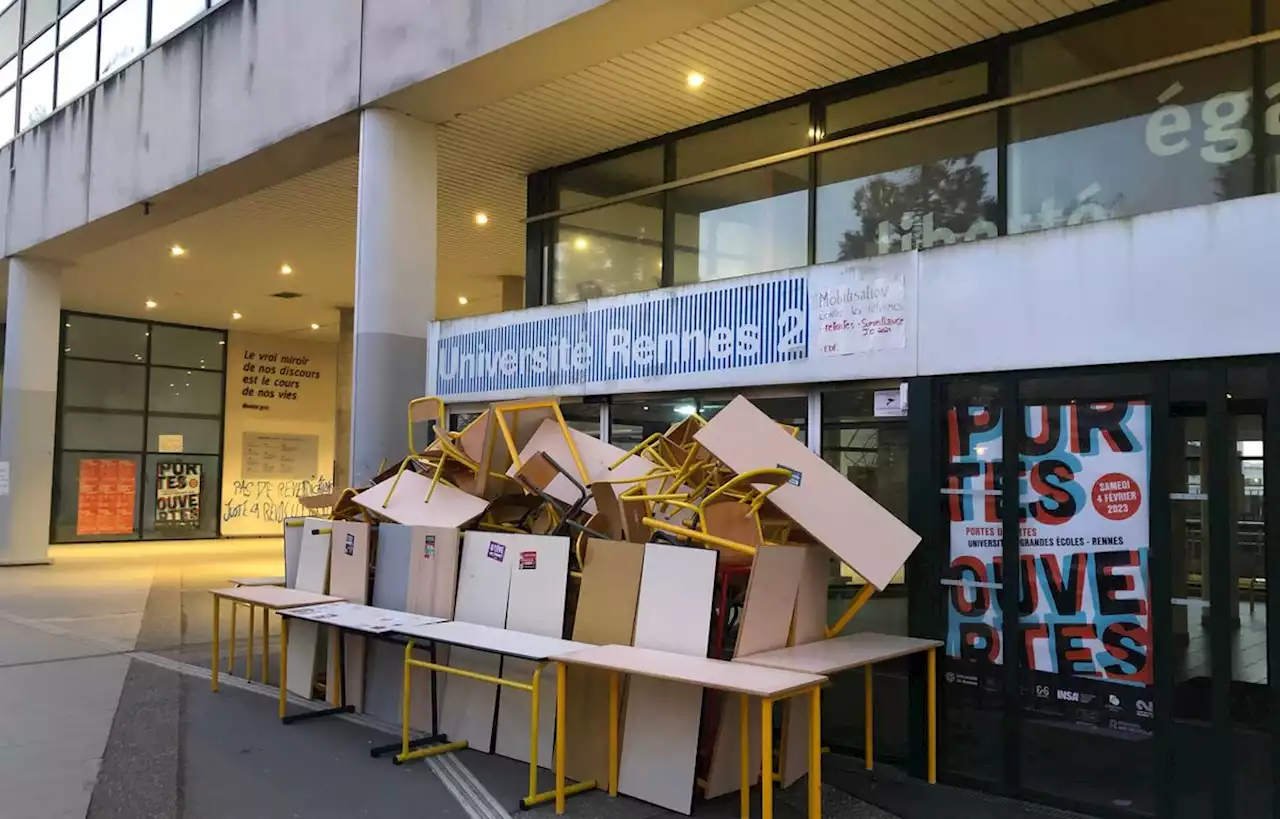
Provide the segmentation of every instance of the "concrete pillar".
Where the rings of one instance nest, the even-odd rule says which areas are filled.
[[[406,417],[408,401],[425,394],[428,328],[435,313],[437,240],[437,140],[434,126],[397,112],[373,109],[361,113],[358,189],[351,449],[352,485],[364,485],[376,474],[380,461],[395,462],[407,456]]]
[[[47,563],[50,525],[60,330],[60,271],[56,266],[26,258],[9,259],[2,410],[0,422],[0,469],[8,468],[7,490],[0,497],[0,566]]]
[[[337,354],[337,386],[335,426],[335,451],[334,486],[338,491],[350,486],[351,442],[352,363],[354,328],[354,308],[339,307],[339,334]]]

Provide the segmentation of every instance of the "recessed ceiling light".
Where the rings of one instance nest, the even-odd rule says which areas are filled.
[[[145,303],[145,307],[148,309],[153,309],[157,307],[157,303],[153,300],[147,300]]]
[[[187,251],[185,248],[176,244],[170,247],[170,255],[173,257],[180,257],[186,255]]]
[[[581,251],[587,249],[589,245],[588,241],[585,237],[579,236],[574,241],[574,248]]]
[[[477,212],[475,215],[474,220],[477,225],[484,225],[488,223],[489,219],[486,213],[482,212]]]
[[[293,273],[293,268],[288,264],[286,263],[281,265],[280,270],[281,275],[289,275]]]
[[[697,72],[690,72],[687,77],[687,84],[690,89],[699,89],[705,82],[705,77],[701,74]]]
[[[320,329],[320,324],[316,323],[312,323],[310,326],[311,330],[315,331]]]
[[[460,305],[464,305],[468,304],[469,300],[466,296],[458,296],[458,302]]]
[[[70,328],[71,326],[71,324],[70,323],[66,323],[64,326],[67,328]]]
[[[242,318],[242,314],[238,312],[232,312],[231,316],[233,320],[239,320]]]
[[[221,340],[217,343],[221,346],[223,346],[226,344],[225,340]]]

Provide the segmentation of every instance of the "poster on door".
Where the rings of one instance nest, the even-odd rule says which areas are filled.
[[[171,462],[157,464],[156,471],[155,526],[156,530],[194,529],[199,527],[201,511],[202,464]]]
[[[135,462],[127,459],[84,459],[79,462],[76,529],[76,536],[114,535],[131,534],[134,530],[134,518],[136,494]]]
[[[949,409],[945,499],[949,512],[950,562],[944,582],[948,593],[947,670],[943,677],[963,698],[994,698],[1002,685],[999,667],[1010,660],[1019,663],[1022,705],[1040,715],[1105,730],[1143,734],[1151,731],[1153,673],[1149,613],[1149,405],[1140,401],[1041,405],[1024,408],[1024,431],[1019,447],[1019,566],[1007,571],[1002,558],[1002,414],[999,408],[973,405]],[[1003,645],[1000,589],[1005,582],[1017,582],[1021,636],[1016,645]]]

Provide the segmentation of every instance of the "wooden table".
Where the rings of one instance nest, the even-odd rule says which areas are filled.
[[[587,791],[597,787],[594,780],[574,785],[566,791],[561,785],[557,790],[538,793],[537,786],[540,691],[542,672],[553,656],[588,648],[587,644],[540,635],[458,621],[450,621],[420,626],[397,628],[396,633],[410,639],[405,646],[401,753],[394,758],[397,763],[468,747],[468,742],[461,740],[410,751],[409,736],[410,710],[410,673],[413,668],[421,668],[531,692],[530,758],[527,796],[521,799],[519,807],[526,809],[556,798],[562,804],[564,796]],[[530,684],[439,664],[434,661],[435,644],[455,646],[531,661],[536,664]],[[425,662],[412,658],[412,652],[418,639],[431,643],[432,661]],[[563,713],[557,715],[557,737],[564,732]],[[562,676],[556,685],[559,692],[563,687]]]
[[[284,724],[340,713],[346,713],[354,710],[345,702],[345,644],[341,635],[347,633],[404,644],[405,640],[396,634],[396,629],[414,627],[443,622],[441,618],[375,607],[343,601],[280,610],[282,629],[282,654],[280,678],[279,716]],[[327,628],[334,637],[336,662],[335,677],[336,707],[302,712],[291,715],[287,714],[287,663],[288,623],[294,619],[306,621]],[[434,686],[432,696],[433,735],[411,742],[414,747],[447,740],[436,729],[437,704]],[[400,743],[371,748],[370,753],[375,758],[400,748]]]
[[[761,698],[761,770],[762,808],[764,819],[773,818],[773,755],[765,750],[772,747],[773,705],[775,701],[808,694],[810,702],[808,819],[821,819],[820,732],[820,689],[827,681],[826,676],[736,663],[621,645],[591,646],[552,657],[560,666],[557,682],[557,732],[555,749],[556,789],[556,813],[564,812],[564,764],[566,688],[566,666],[575,664],[610,671],[610,720],[609,795],[617,795],[620,680],[622,674],[643,676],[739,694],[740,698],[740,771],[741,779],[740,812],[743,819],[750,816],[750,750],[749,697]]]
[[[236,613],[239,605],[248,606],[251,628],[254,621],[254,607],[263,608],[262,653],[261,664],[263,683],[268,682],[269,633],[268,628],[268,612],[339,601],[337,597],[274,586],[243,586],[210,590],[213,602],[213,630],[211,691],[218,692],[220,649],[220,601],[225,599],[231,602],[231,643],[229,653],[229,667],[234,674],[236,630]],[[246,666],[246,677],[251,678],[253,646],[251,635]],[[281,690],[285,689],[282,664]],[[282,641],[285,639],[282,625]],[[282,657],[285,650],[282,644]]]
[[[944,644],[940,641],[874,633],[864,632],[736,658],[732,662],[762,667],[830,676],[845,671],[861,667],[865,669],[864,707],[865,711],[865,769],[872,770],[874,759],[873,730],[873,668],[875,664],[919,653],[926,653],[928,662],[927,681],[927,779],[930,784],[936,783],[936,650]]]

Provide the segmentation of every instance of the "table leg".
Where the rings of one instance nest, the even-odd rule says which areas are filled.
[[[618,790],[618,762],[620,695],[620,671],[610,671],[610,712],[609,735],[609,769],[608,792],[610,796],[617,796]]]
[[[565,748],[566,722],[565,716],[567,684],[566,686],[567,667],[565,663],[557,663],[556,702],[555,763],[555,806],[557,815],[562,815],[565,810]]]
[[[532,679],[531,702],[532,709],[530,724],[530,760],[528,778],[528,802],[532,805],[538,793],[537,786],[538,752],[539,748],[540,699],[541,675],[546,663],[537,665],[533,673]]]
[[[253,663],[255,647],[255,610],[253,605],[249,603],[248,610],[249,636],[246,657],[246,679],[252,682],[253,672]]]
[[[927,779],[930,784],[936,784],[936,648],[931,647],[927,653]]]
[[[761,778],[762,800],[762,819],[773,819],[773,762],[772,758],[773,740],[773,699],[764,697],[761,701]],[[740,738],[740,742],[749,745],[750,741],[749,733],[744,733]]]
[[[739,711],[740,739],[740,819],[750,819],[750,784],[749,701],[748,695],[740,694]],[[762,754],[769,752],[762,746]]]
[[[289,627],[287,618],[281,616],[281,642],[279,682],[279,717],[282,721],[286,717],[287,695],[287,665],[288,633]]]
[[[218,691],[220,648],[220,597],[213,595],[213,609],[211,671],[211,690],[216,693]]]
[[[810,693],[809,726],[808,815],[810,819],[821,819],[822,813],[821,768],[822,747],[821,736],[821,686],[814,686]]]
[[[873,686],[873,665],[864,666],[864,733],[865,755],[865,770],[872,770],[874,765],[874,714],[873,703],[874,699]]]
[[[411,696],[411,668],[410,661],[412,657],[413,642],[406,643],[404,658],[402,684],[402,704],[401,749],[400,757],[407,757],[410,746]]]
[[[262,623],[262,644],[261,673],[262,681],[265,685],[269,683],[268,675],[269,671],[269,610],[263,606],[261,615]]]
[[[230,616],[230,632],[229,653],[228,670],[231,675],[235,675],[236,657],[237,625],[237,613],[240,606],[234,601],[232,601]]]

